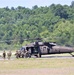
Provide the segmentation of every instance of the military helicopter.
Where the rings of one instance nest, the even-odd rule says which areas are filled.
[[[26,45],[27,46],[21,46],[23,47],[19,50],[23,51],[22,50],[25,52],[26,49],[29,53],[30,54],[26,57],[31,57],[33,55],[37,57],[41,57],[42,55],[46,55],[50,54],[48,55],[53,54],[57,54],[68,53],[72,55],[74,58],[74,55],[71,53],[74,52],[74,48],[70,47],[62,46],[57,45],[55,42],[49,43],[51,42],[42,42],[36,41],[38,42],[34,42]],[[42,40],[39,38],[37,38],[37,40]]]
[[[28,38],[29,39],[23,39],[24,41],[27,40],[25,41],[30,40],[36,40],[36,42],[33,42],[24,46],[21,47],[20,51],[24,53],[24,55],[26,50],[28,53],[25,53],[27,54],[23,57],[31,57],[33,55],[37,57],[41,57],[42,55],[46,55],[50,54],[48,55],[53,54],[57,54],[68,53],[72,55],[74,58],[74,55],[72,53],[74,52],[74,48],[70,47],[62,46],[58,45],[54,42],[41,42],[42,40],[42,38],[36,38],[32,39]],[[7,40],[3,41],[0,41],[2,43],[3,42],[7,42],[5,43],[9,44],[14,41],[18,41],[16,40]]]

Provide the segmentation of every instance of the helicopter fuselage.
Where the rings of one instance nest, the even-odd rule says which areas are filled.
[[[41,44],[43,45],[38,44],[38,45],[29,46],[25,47],[24,51],[25,50],[28,50],[31,56],[33,55],[39,57],[41,57],[41,55],[54,54],[68,53],[72,54],[70,53],[74,52],[74,48],[70,47],[62,46],[52,44],[46,43],[48,44]],[[72,56],[74,56],[73,54]]]

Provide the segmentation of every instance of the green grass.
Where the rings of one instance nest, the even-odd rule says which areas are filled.
[[[73,58],[71,59],[67,58],[69,59],[64,58],[60,59],[61,58],[57,59],[59,58],[30,58],[32,59],[26,58],[28,59],[22,59],[8,60],[4,60],[0,61],[0,70],[5,70],[12,69],[10,70],[20,69],[24,69],[28,68],[26,69],[35,68],[65,68],[74,67],[74,59]]]

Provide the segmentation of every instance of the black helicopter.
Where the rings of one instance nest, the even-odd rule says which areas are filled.
[[[32,43],[25,45],[27,46],[22,46],[22,48],[20,50],[25,52],[26,49],[29,53],[29,56],[26,57],[31,57],[33,55],[37,57],[41,57],[42,55],[55,54],[69,53],[69,55],[70,53],[73,57],[74,55],[71,53],[74,52],[74,48],[70,47],[62,46],[57,45],[54,41],[53,43],[47,42],[41,42],[37,41]],[[42,40],[38,38],[37,38],[37,40]]]

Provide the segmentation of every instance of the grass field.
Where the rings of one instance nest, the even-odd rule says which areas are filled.
[[[15,58],[14,53],[16,52],[13,52],[12,58],[14,59],[9,60],[5,59],[7,60],[0,60],[0,75],[74,75],[74,58],[73,57],[71,58],[72,57],[68,58],[61,57],[63,58],[58,58],[56,57],[55,59],[55,56],[72,56],[68,54],[51,55],[49,56],[53,58],[27,58],[21,59],[23,58],[17,59]],[[0,52],[0,55],[2,55],[2,52]]]
[[[74,67],[74,59],[63,59],[65,58],[61,59],[59,59],[55,58],[57,59],[51,58],[53,59],[47,58],[30,58],[32,59],[28,58],[26,59],[20,59],[10,60],[6,60],[0,61],[0,70],[3,69],[1,70],[12,69],[10,70],[14,69],[12,70],[19,69],[29,69],[32,68],[30,69],[35,68],[61,68]]]
[[[53,75],[55,75],[53,74],[58,75],[74,75],[74,58],[70,58],[66,59],[67,58],[60,58],[62,59],[58,58],[26,58],[28,59],[23,58],[25,59],[21,59],[7,60],[1,60],[0,63],[0,75],[21,75],[22,74],[23,75],[23,73],[26,75],[50,75],[48,74]]]

